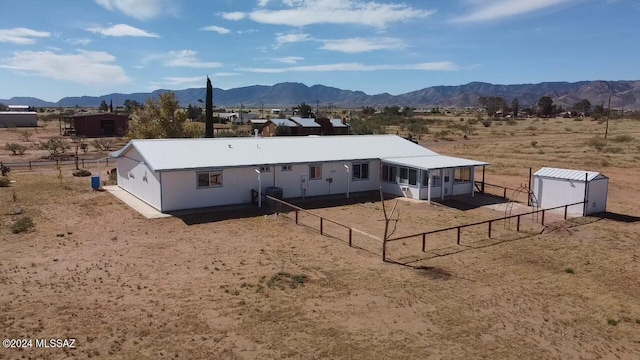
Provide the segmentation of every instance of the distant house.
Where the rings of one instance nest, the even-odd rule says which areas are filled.
[[[288,119],[298,124],[300,127],[298,131],[298,135],[321,135],[321,125],[314,120],[316,119],[312,118],[291,117]]]
[[[61,119],[60,126],[60,135],[74,135],[86,137],[99,137],[124,136],[128,129],[129,115],[106,113],[98,113],[94,114],[86,114],[66,116]]]
[[[264,124],[262,128],[262,133],[263,137],[270,137],[278,135],[299,135],[300,125],[290,120],[286,119],[271,119]],[[285,134],[276,134],[278,126],[281,126],[284,130]]]
[[[351,132],[349,132],[350,125],[344,123],[342,119],[335,119],[319,118],[315,120],[321,127],[321,135],[347,135]]]
[[[6,111],[0,112],[0,127],[37,127],[37,113],[30,111],[23,111],[16,110],[12,111]]]

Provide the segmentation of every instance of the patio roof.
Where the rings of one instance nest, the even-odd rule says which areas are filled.
[[[382,158],[381,160],[386,163],[403,166],[426,170],[437,169],[452,168],[489,165],[489,163],[474,160],[440,155],[433,155],[429,156],[400,157],[388,158]]]

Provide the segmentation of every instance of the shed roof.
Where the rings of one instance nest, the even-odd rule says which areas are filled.
[[[276,125],[277,126],[295,127],[299,127],[300,126],[296,123],[290,120],[286,119],[271,119],[270,121]]]
[[[345,128],[351,126],[348,124],[344,124],[341,119],[331,119],[329,120],[331,124],[334,128],[338,128],[342,127]]]
[[[598,172],[578,170],[563,169],[559,168],[544,167],[534,173],[533,176],[544,177],[562,179],[578,181],[584,181],[586,176],[588,182],[600,177],[605,178],[607,177]]]
[[[290,119],[298,124],[303,127],[320,127],[320,123],[319,125],[313,118],[290,117]]]
[[[453,157],[436,154],[432,156],[419,156],[407,157],[385,158],[380,159],[388,163],[427,170],[436,169],[450,168],[474,166],[490,165],[488,163],[474,160]]]
[[[442,156],[428,149],[395,135],[346,135],[340,136],[273,137],[263,138],[223,138],[201,139],[162,139],[132,140],[120,150],[111,154],[114,157],[124,157],[130,148],[135,148],[150,168],[156,171],[162,171],[207,168],[249,166],[272,164],[305,163],[382,159],[390,162],[394,161],[409,166],[409,161],[415,162],[416,167],[426,168],[481,165],[486,163],[463,159]]]

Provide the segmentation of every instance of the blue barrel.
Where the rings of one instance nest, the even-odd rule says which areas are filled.
[[[91,187],[93,190],[97,190],[100,189],[100,177],[98,176],[92,176],[91,179]]]

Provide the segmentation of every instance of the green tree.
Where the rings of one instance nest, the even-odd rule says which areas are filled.
[[[189,119],[193,121],[201,121],[202,115],[202,110],[199,106],[194,106],[190,104],[187,109],[187,114]]]
[[[180,138],[190,136],[184,126],[187,118],[187,113],[180,109],[178,101],[173,92],[168,92],[160,95],[158,99],[154,99],[148,98],[144,107],[135,109],[129,122],[129,128],[128,137],[135,139],[158,138]]]
[[[112,113],[113,113],[113,103],[111,99],[110,101],[109,108],[109,112]]]
[[[537,104],[539,114],[546,117],[551,115],[552,114],[554,110],[553,101],[551,97],[547,96],[542,96],[539,100]]]
[[[125,113],[130,114],[134,112],[134,110],[144,107],[140,103],[134,100],[126,99],[123,104],[124,109]]]
[[[214,138],[213,113],[213,90],[211,82],[207,75],[206,91],[205,108],[205,138]]]
[[[0,104],[0,111],[6,111],[7,107],[5,104],[1,103]]]
[[[398,115],[400,112],[400,107],[396,105],[397,106],[385,107],[382,111],[382,113],[386,115]]]
[[[309,105],[304,102],[303,102],[297,107],[299,115],[299,116],[303,118],[309,118],[314,117],[313,110],[313,108]]]
[[[520,109],[520,106],[518,98],[514,98],[512,101],[511,105],[513,114],[513,117],[516,118],[518,117],[518,113]]]
[[[589,115],[591,111],[592,106],[589,100],[587,99],[582,99],[574,104],[573,109],[575,111],[579,113],[584,113],[585,115]]]
[[[109,108],[105,100],[102,100],[101,104],[100,105],[99,110],[105,112],[109,110]]]

